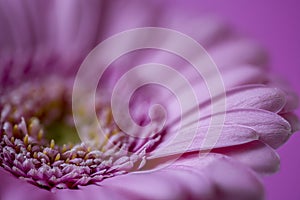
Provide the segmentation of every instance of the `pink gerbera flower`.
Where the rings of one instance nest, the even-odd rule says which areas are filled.
[[[263,199],[264,193],[259,176],[276,172],[279,165],[279,158],[274,149],[284,144],[299,127],[297,117],[292,113],[297,105],[297,97],[268,74],[267,61],[264,51],[255,42],[238,36],[225,25],[216,19],[209,17],[189,18],[166,8],[137,2],[130,3],[123,1],[112,2],[96,1],[56,1],[52,2],[2,1],[0,7],[0,21],[2,29],[0,37],[0,167],[1,180],[0,187],[0,199],[69,199],[73,198],[80,199]],[[90,142],[82,142],[78,136],[72,113],[72,95],[74,79],[81,63],[93,47],[111,35],[127,29],[146,26],[166,27],[181,31],[189,35],[206,48],[221,73],[226,93],[226,112],[210,113],[211,98],[217,107],[222,105],[224,99],[222,93],[210,95],[205,86],[205,80],[200,79],[189,66],[187,62],[166,52],[157,52],[149,49],[142,52],[134,52],[112,63],[112,67],[105,72],[100,85],[102,93],[97,93],[95,107],[96,116],[103,128],[101,135],[95,126],[84,118],[80,121],[82,130]],[[157,123],[157,127],[148,132],[143,132],[143,137],[134,137],[126,134],[116,121],[110,104],[113,87],[132,66],[155,61],[173,67],[189,81],[197,96],[197,108],[192,108],[183,116],[193,116],[193,111],[199,108],[202,113],[196,118],[191,118],[184,124],[185,130],[195,130],[195,136],[178,137],[176,143],[169,143],[176,134],[182,114],[176,106],[178,102],[171,93],[157,86],[146,86],[137,90],[130,100],[129,111],[135,122],[144,127],[150,122],[148,111],[152,104],[158,103],[164,106],[167,118],[161,130],[160,115],[154,115],[153,121]],[[127,89],[144,79],[156,76],[177,81],[176,77],[166,73],[154,74],[144,72],[135,74],[135,79],[125,82],[124,89],[117,96],[120,106],[125,97]],[[211,136],[206,135],[212,117],[225,115],[224,124],[213,124],[212,129],[220,130],[219,136],[211,148],[202,146],[203,142]],[[85,102],[77,111],[85,114],[89,111],[89,102]],[[208,79],[215,80],[217,74],[209,73]],[[187,92],[183,86],[178,92],[183,96]],[[124,113],[117,113],[117,117],[122,117]],[[129,124],[125,117],[122,123]],[[201,59],[200,55],[193,55],[197,59]],[[136,41],[128,41],[128,46]]]

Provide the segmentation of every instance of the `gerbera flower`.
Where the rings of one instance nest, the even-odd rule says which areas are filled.
[[[297,97],[268,75],[267,60],[263,51],[255,42],[236,35],[225,25],[219,21],[210,17],[189,19],[176,14],[164,7],[159,7],[160,12],[152,5],[143,5],[139,3],[116,2],[84,1],[27,2],[1,1],[0,21],[2,29],[0,39],[1,55],[0,144],[0,171],[2,179],[0,186],[0,199],[72,199],[263,199],[263,188],[258,176],[275,172],[279,165],[279,159],[274,149],[285,143],[299,125],[293,111],[297,105]],[[210,109],[212,98],[216,107],[222,107],[224,99],[221,91],[210,96],[205,86],[205,80],[200,79],[187,62],[166,52],[155,52],[149,49],[142,52],[134,52],[119,59],[112,63],[112,68],[107,70],[100,82],[100,93],[96,93],[95,112],[102,129],[101,135],[94,122],[85,117],[90,111],[90,101],[85,101],[77,110],[84,118],[79,118],[80,128],[88,142],[82,142],[78,136],[72,113],[72,95],[74,79],[81,63],[91,49],[107,37],[126,29],[146,26],[153,26],[173,28],[189,35],[206,48],[209,54],[220,70],[226,93],[226,112],[212,113]],[[150,123],[147,110],[156,102],[164,106],[165,113],[150,113],[155,126],[147,132],[139,132],[140,137],[134,137],[123,132],[122,125],[117,123],[110,102],[115,94],[122,109],[126,93],[145,79],[157,78],[170,80],[178,89],[179,96],[185,96],[188,91],[179,83],[177,76],[163,72],[159,74],[149,71],[135,74],[136,78],[124,82],[124,90],[117,94],[112,93],[113,87],[119,80],[125,80],[124,76],[131,66],[150,62],[162,63],[171,66],[186,78],[196,92],[197,104],[182,115],[172,94],[157,86],[147,86],[138,89],[129,101],[129,109],[135,122],[142,127]],[[176,143],[169,143],[175,136],[180,125],[195,132],[195,136],[177,137]],[[212,147],[201,146],[211,136],[206,134],[208,130],[219,130],[220,134]],[[211,117],[221,116],[225,116],[225,123],[210,125]],[[199,116],[190,118],[184,124],[180,124],[180,118],[193,115],[198,108],[201,112]],[[205,79],[216,80],[217,74],[209,72]],[[116,48],[132,44],[136,41],[127,41]],[[196,59],[204,59],[200,55],[189,52]],[[125,126],[130,123],[125,117],[122,122]],[[122,117],[124,113],[117,113],[117,117]],[[153,17],[154,10],[158,16]]]

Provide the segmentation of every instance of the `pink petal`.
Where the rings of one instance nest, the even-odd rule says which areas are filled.
[[[242,85],[251,84],[258,84],[263,83],[266,79],[266,77],[261,68],[258,68],[252,65],[240,65],[236,68],[228,69],[223,72],[222,76],[225,86],[226,89]]]
[[[178,166],[189,166],[195,170],[197,169],[202,172],[215,184],[217,191],[218,197],[215,199],[223,199],[227,200],[235,199],[244,200],[263,199],[264,194],[263,188],[261,183],[252,171],[243,165],[223,155],[217,154],[207,154],[198,158],[193,155],[186,157],[184,157],[176,161],[170,168]]]
[[[214,48],[208,51],[215,63],[221,68],[229,68],[244,64],[248,64],[260,66],[264,66],[266,62],[267,59],[266,54],[260,46],[256,43],[252,41],[241,39],[239,40],[235,38],[234,40],[227,41],[222,44],[220,44]]]
[[[286,92],[286,101],[287,101],[285,106],[282,111],[282,113],[285,113],[290,112],[298,108],[299,102],[299,98],[296,93],[290,92]]]
[[[291,127],[289,123],[285,119],[278,115],[272,112],[267,111],[258,109],[233,109],[235,110],[230,110],[226,112],[225,124],[239,125],[246,126],[254,130],[259,135],[259,139],[274,148],[277,148],[285,142],[289,137],[291,133]],[[201,124],[206,124],[208,125],[212,116],[207,116],[207,117],[200,119]],[[223,115],[223,113],[215,114],[215,118],[216,117],[221,114]],[[193,126],[191,124],[187,126]]]
[[[261,183],[255,175],[249,170],[244,167],[238,163],[232,161],[232,160],[225,158],[212,162],[206,169],[207,174],[213,181],[218,187],[219,195],[220,199],[228,200],[237,199],[242,200],[246,200],[263,199],[264,193],[263,187]]]
[[[207,48],[211,47],[212,45],[216,45],[217,43],[226,39],[230,36],[230,32],[229,28],[222,20],[212,16],[190,17],[188,13],[184,13],[181,18],[175,18],[171,16],[177,15],[183,10],[179,10],[169,9],[164,15],[161,22],[161,26],[173,29],[181,32],[187,35],[197,41],[201,45]]]
[[[222,126],[210,126],[211,129],[215,135],[207,135],[208,127],[202,127],[198,128],[195,136],[193,136],[195,129],[191,128],[190,130],[186,130],[182,132],[178,133],[179,135],[172,138],[170,142],[165,142],[160,145],[157,150],[153,152],[151,158],[155,158],[172,155],[194,151],[197,151],[210,149],[231,146],[247,143],[258,139],[258,135],[256,134],[254,130],[248,127],[237,125],[226,125]]]
[[[100,17],[104,18],[103,21],[104,22],[101,27],[105,26],[105,31],[101,33],[100,39],[103,40],[113,35],[126,30],[141,27],[150,26],[154,26],[158,24],[157,20],[153,20],[149,12],[155,9],[155,5],[149,1],[145,2],[141,2],[137,0],[133,0],[133,1],[129,3],[126,1],[117,1],[112,4],[111,2],[104,2],[103,11],[103,15]]]
[[[84,50],[87,46],[95,43],[97,38],[97,26],[94,25],[100,22],[99,21],[101,12],[99,12],[101,6],[101,2],[97,2],[95,1],[90,4],[83,3],[79,1],[73,2],[68,0],[66,1],[59,1],[55,2],[55,12],[52,16],[56,17],[57,35],[57,44],[59,48],[61,48],[62,52],[66,53],[67,49],[70,51],[80,51]]]
[[[136,173],[118,176],[103,181],[103,186],[114,188],[121,193],[126,194],[130,194],[135,197],[132,199],[180,199],[184,198],[185,193],[183,192],[183,188],[179,187],[182,186],[172,177],[168,173],[164,173],[157,171],[159,172],[154,172]]]
[[[205,176],[205,175],[200,172],[195,171],[188,167],[184,168],[171,168],[153,171],[154,172],[142,172],[129,174],[108,179],[103,182],[104,187],[108,186],[124,194],[131,194],[135,196],[130,199],[155,199],[159,200],[172,199],[209,199],[215,195],[214,186]]]
[[[263,73],[262,69],[258,68],[251,65],[241,65],[237,67],[239,68],[226,69],[228,70],[221,71],[221,77],[224,83],[224,90],[228,90],[234,87],[250,84],[260,84],[264,82],[265,82],[266,78],[265,74]],[[218,95],[222,94],[224,91],[220,89],[220,90],[216,92],[214,96],[210,97],[211,93],[208,89],[205,82],[201,79],[195,75],[191,77],[192,81],[192,89],[195,91],[202,91],[196,93],[197,97],[199,100],[199,104],[200,104],[209,100],[212,98],[216,97]],[[205,77],[205,81],[208,83],[219,83],[220,81],[219,82],[220,77],[216,74],[209,74],[208,72],[208,76]],[[187,88],[183,87],[183,84],[181,88],[182,95],[183,95],[187,92]]]
[[[300,130],[300,122],[298,116],[296,114],[292,113],[289,112],[289,113],[280,114],[280,116],[281,116],[287,120],[290,124],[292,129],[291,132],[294,133],[299,130]]]
[[[261,109],[276,113],[278,113],[284,106],[286,102],[285,95],[280,89],[276,88],[272,88],[266,87],[262,85],[247,85],[245,86],[240,86],[227,91],[226,96],[226,107],[228,110],[242,108],[250,108]]]
[[[0,184],[0,199],[3,200],[22,200],[25,198],[30,198],[31,200],[50,199],[48,200],[54,199],[54,195],[50,192],[44,189],[42,189],[27,182],[23,180],[19,179],[15,177],[11,174],[1,168],[0,169],[0,175],[1,179]]]
[[[188,199],[211,199],[216,198],[216,188],[212,181],[202,172],[193,167],[185,166],[170,166],[170,167],[163,170],[162,169],[163,173],[170,173],[171,176],[177,179],[177,180],[182,186],[186,191],[188,195]]]
[[[233,147],[232,147],[221,149],[216,150],[215,152],[221,153],[229,156],[233,158],[250,167],[257,172],[264,174],[274,173],[274,172],[278,171],[280,163],[280,159],[276,151],[267,145],[259,141],[255,141],[255,142],[250,143]]]
[[[3,1],[0,3],[1,11],[1,15],[4,15],[1,18],[2,23],[8,27],[2,27],[1,30],[7,30],[4,33],[3,37],[0,37],[2,41],[2,39],[6,40],[5,43],[9,41],[10,43],[8,44],[11,48],[13,44],[13,49],[8,49],[13,51],[18,50],[22,48],[28,50],[26,51],[31,51],[32,49],[32,44],[34,43],[34,39],[32,34],[31,33],[29,21],[27,17],[27,9],[24,9],[24,2],[8,1]],[[7,23],[3,21],[2,20],[5,20],[9,23],[5,24]],[[22,37],[20,37],[20,33],[22,33]],[[1,42],[1,47],[3,44],[1,40]]]
[[[122,195],[122,193],[121,192],[112,190],[111,187],[107,186],[93,185],[87,185],[89,186],[85,186],[81,187],[77,190],[63,189],[54,191],[55,196],[55,200],[64,200],[68,199],[85,200],[87,199],[92,200],[105,199],[118,200],[122,200],[131,199],[132,196],[128,195]]]
[[[269,76],[267,83],[268,86],[273,87],[277,87],[284,91],[286,96],[286,104],[284,108],[282,109],[281,113],[285,113],[290,112],[298,108],[299,102],[299,98],[297,94],[291,89],[289,84],[285,81],[281,79],[281,78],[274,75],[270,75],[272,76]]]

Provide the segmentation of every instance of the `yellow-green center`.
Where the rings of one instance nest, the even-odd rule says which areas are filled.
[[[50,141],[53,139],[57,145],[61,146],[65,144],[74,144],[81,143],[81,141],[78,135],[77,131],[75,127],[67,124],[63,122],[59,121],[55,121],[45,127],[45,136],[44,136],[46,140]]]

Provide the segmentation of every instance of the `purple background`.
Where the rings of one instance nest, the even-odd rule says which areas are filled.
[[[296,0],[254,0],[250,1],[240,0],[225,0],[227,1],[205,0],[198,1],[194,0],[188,1],[169,1],[173,4],[179,4],[182,8],[195,9],[202,11],[204,10],[222,17],[234,26],[239,31],[259,41],[269,52],[271,60],[271,66],[275,73],[279,74],[288,81],[295,90],[300,94],[300,83],[299,85],[300,65],[300,1]],[[264,179],[266,190],[266,199],[275,200],[280,200],[284,199],[293,200],[300,200],[300,158],[299,154],[300,150],[300,133],[291,136],[293,137],[282,147],[278,151],[281,157],[281,168],[278,173]],[[300,116],[300,109],[297,109],[298,116]]]

